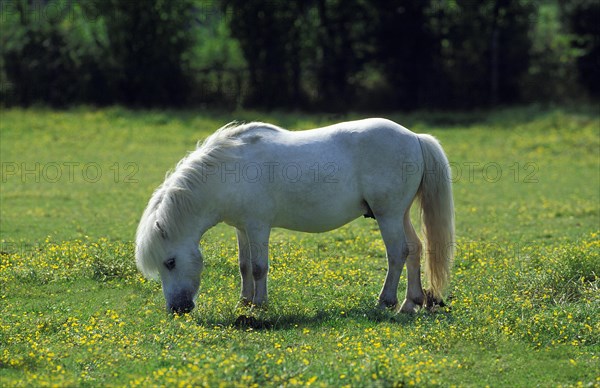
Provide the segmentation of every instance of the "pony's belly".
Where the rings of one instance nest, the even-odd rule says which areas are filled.
[[[362,215],[364,211],[358,203],[356,206],[345,207],[341,208],[337,206],[307,208],[300,206],[296,206],[290,207],[279,212],[272,226],[298,231],[314,233],[324,232],[336,229],[346,224]]]

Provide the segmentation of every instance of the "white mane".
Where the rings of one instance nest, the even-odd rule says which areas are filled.
[[[136,263],[139,269],[145,276],[156,278],[158,274],[158,269],[167,258],[163,241],[183,234],[185,226],[183,222],[190,214],[198,213],[199,200],[195,194],[195,189],[203,183],[205,167],[218,165],[223,162],[237,159],[237,149],[248,142],[249,138],[248,134],[260,135],[261,132],[282,131],[283,129],[273,125],[259,122],[243,123],[232,122],[220,128],[203,142],[198,144],[196,150],[190,153],[179,162],[174,170],[168,173],[164,181],[153,194],[142,216],[136,235]]]

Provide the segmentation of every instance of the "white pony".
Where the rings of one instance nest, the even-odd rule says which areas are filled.
[[[383,119],[367,119],[342,123],[318,129],[293,132],[265,123],[229,124],[221,128],[181,161],[152,196],[139,224],[136,237],[136,260],[139,270],[148,277],[160,277],[168,309],[177,313],[191,312],[199,288],[203,259],[199,246],[200,237],[217,223],[224,222],[236,228],[241,278],[241,301],[262,306],[267,300],[268,245],[270,230],[275,227],[308,232],[321,232],[335,229],[362,215],[376,219],[386,248],[389,269],[378,301],[381,307],[396,307],[399,277],[406,262],[408,283],[405,299],[399,310],[413,313],[420,306],[439,303],[448,280],[454,240],[454,211],[448,160],[436,139],[429,135],[418,135],[391,121]],[[427,292],[422,289],[420,277],[421,243],[410,221],[409,208],[417,196],[420,201],[427,245],[425,266],[430,288]]]

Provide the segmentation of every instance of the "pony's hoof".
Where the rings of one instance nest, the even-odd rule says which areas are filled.
[[[380,300],[378,304],[378,308],[382,310],[390,310],[394,311],[397,309],[398,305],[398,301],[390,301]]]
[[[428,310],[434,312],[440,308],[445,307],[446,307],[446,303],[441,299],[436,298],[431,290],[425,290],[425,302],[424,307]]]
[[[415,303],[415,302],[409,299],[405,299],[400,309],[400,312],[403,313],[410,314],[414,314],[418,312],[421,307],[422,304]]]

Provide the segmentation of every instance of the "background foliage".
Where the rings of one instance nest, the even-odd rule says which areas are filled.
[[[329,0],[288,1],[236,0],[127,1],[117,0],[1,0],[0,77],[2,100],[9,105],[51,104],[57,106],[80,103],[105,104],[121,103],[131,106],[171,106],[194,105],[331,110],[365,109],[468,108],[536,101],[559,101],[598,97],[600,52],[598,23],[600,3],[589,0],[483,0],[405,0],[401,1]]]

